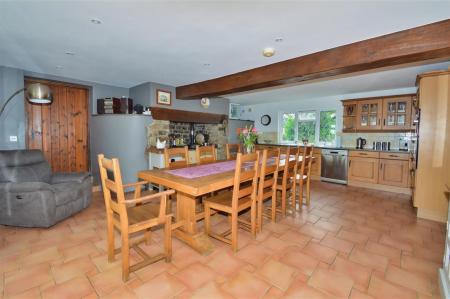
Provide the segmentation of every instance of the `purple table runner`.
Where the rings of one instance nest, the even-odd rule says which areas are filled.
[[[167,173],[189,179],[191,179],[221,173],[231,171],[235,169],[236,161],[234,160],[232,161],[227,161],[208,164],[191,167],[171,170],[166,170]]]

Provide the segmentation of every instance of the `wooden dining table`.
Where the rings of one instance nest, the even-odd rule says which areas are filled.
[[[196,208],[197,199],[202,196],[233,186],[234,171],[234,167],[222,167],[230,170],[217,172],[217,168],[220,170],[220,163],[235,163],[235,160],[222,160],[217,162],[202,164],[192,164],[182,168],[176,169],[160,169],[144,170],[137,173],[138,178],[146,181],[152,184],[160,185],[176,191],[176,216],[173,225],[173,235],[187,244],[202,254],[207,254],[213,250],[214,246],[210,239],[203,232],[199,232],[197,228],[197,221],[204,219],[204,212],[197,213]],[[201,175],[203,176],[196,177],[191,174],[204,169],[205,167],[215,169],[215,173]],[[284,165],[284,158],[280,162],[280,166]],[[180,174],[174,174],[178,170]]]

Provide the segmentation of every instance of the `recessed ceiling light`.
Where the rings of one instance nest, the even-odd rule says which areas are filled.
[[[280,38],[276,38],[275,41],[276,42],[282,42],[283,40],[283,38],[279,37]]]
[[[70,56],[74,56],[75,54],[75,52],[70,51],[66,51],[65,54]]]
[[[268,57],[272,57],[275,53],[275,49],[271,47],[266,47],[268,48],[263,49],[263,56]]]
[[[101,20],[97,18],[94,18],[90,20],[90,22],[97,25],[102,24],[102,21]]]
[[[62,65],[58,65],[57,64],[56,69],[63,69],[63,66]]]
[[[205,63],[204,62],[203,66],[207,67],[212,65],[209,63]]]

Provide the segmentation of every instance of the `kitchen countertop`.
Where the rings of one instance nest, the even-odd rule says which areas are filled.
[[[354,148],[356,147],[346,147],[328,146],[315,146],[315,148],[327,149],[344,150],[362,151],[381,152],[400,153],[409,153],[412,151],[404,151],[397,149],[392,149],[388,151],[386,149],[385,151],[381,150],[377,150],[369,148],[359,149]],[[278,144],[260,143],[257,145],[278,146],[300,146],[297,144]]]

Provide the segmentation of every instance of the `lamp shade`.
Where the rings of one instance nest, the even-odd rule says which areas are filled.
[[[25,94],[26,97],[29,102],[39,104],[48,104],[52,103],[53,99],[51,90],[49,86],[39,83],[32,83],[34,84],[29,84],[26,89]]]

